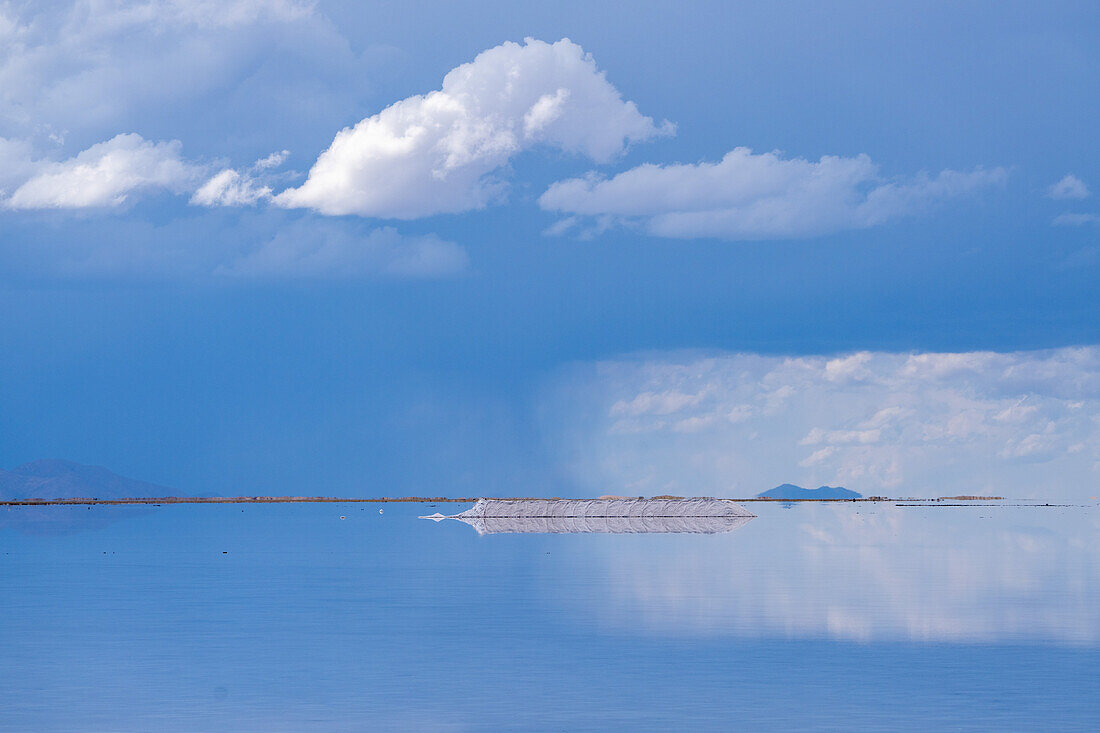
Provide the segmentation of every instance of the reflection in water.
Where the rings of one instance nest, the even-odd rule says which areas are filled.
[[[915,507],[876,505],[871,508],[831,505],[801,505],[787,512],[772,504],[760,507],[761,517],[743,532],[717,538],[704,550],[687,538],[673,542],[588,546],[574,564],[598,565],[605,593],[591,598],[582,611],[618,628],[644,628],[655,634],[758,637],[819,638],[859,641],[973,642],[1050,641],[1091,646],[1100,642],[1100,514],[1095,508]]]
[[[28,535],[66,535],[103,528],[116,522],[150,514],[153,510],[151,506],[0,506],[0,531],[11,530]]]
[[[479,534],[514,533],[568,534],[581,533],[637,534],[668,533],[713,534],[732,531],[744,525],[755,516],[733,501],[705,498],[687,499],[516,500],[479,499],[473,508],[448,518],[438,513],[424,518],[439,521],[446,518],[457,519],[475,528]]]
[[[452,517],[473,526],[479,534],[516,533],[540,533],[547,534],[570,533],[606,533],[617,534],[676,533],[713,534],[732,531],[743,526],[753,518],[748,516],[704,517],[490,517],[484,518],[459,515]]]
[[[754,730],[1100,730],[1094,683],[1100,666],[1100,513],[1094,508],[987,507],[904,507],[843,503],[782,509],[774,503],[748,505],[758,516],[735,532],[719,534],[513,534],[484,540],[453,521],[437,526],[415,519],[436,509],[394,502],[380,515],[374,506],[350,504],[167,505],[93,531],[47,536],[0,531],[0,731],[407,730]],[[97,507],[86,514],[120,514],[132,507]]]

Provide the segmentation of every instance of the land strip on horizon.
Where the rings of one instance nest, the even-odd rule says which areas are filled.
[[[104,499],[90,498],[1,500],[0,506],[100,505],[221,504],[277,503],[472,503],[481,498],[510,501],[560,501],[562,497],[375,497],[370,498],[282,496],[192,497],[169,496],[165,497],[141,497]],[[808,498],[790,499],[763,497],[735,498],[728,499],[737,502],[769,502],[792,503],[837,502],[907,502],[936,503],[944,501],[1000,501],[1005,497],[987,496],[953,496],[951,497],[917,498],[862,497],[858,498]],[[654,497],[625,497],[615,499],[647,499],[658,500],[687,498],[666,496]]]

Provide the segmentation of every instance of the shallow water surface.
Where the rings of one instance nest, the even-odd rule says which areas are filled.
[[[0,508],[0,728],[13,731],[228,730],[737,729],[1100,730],[1100,545],[1097,507],[947,506],[904,507],[886,503],[749,504],[758,518],[715,534],[478,534],[466,523],[418,521],[418,515],[460,512],[464,505],[336,504]]]

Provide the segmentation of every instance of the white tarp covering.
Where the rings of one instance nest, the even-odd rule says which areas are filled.
[[[746,523],[755,516],[733,501],[708,498],[687,499],[518,500],[479,499],[472,508],[452,517],[473,526],[479,534],[512,533],[713,533],[733,531]]]

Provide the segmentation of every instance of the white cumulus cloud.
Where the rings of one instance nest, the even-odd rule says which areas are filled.
[[[38,161],[26,166],[30,177],[19,185],[3,203],[10,209],[57,209],[119,206],[129,201],[135,193],[158,189],[178,193],[188,192],[194,185],[204,169],[180,158],[181,143],[177,141],[156,142],[146,140],[137,134],[129,133],[95,144],[68,160],[54,162]]]
[[[1061,179],[1049,188],[1047,194],[1049,198],[1062,200],[1067,199],[1080,200],[1088,197],[1090,194],[1088,187],[1081,179],[1072,174],[1068,174]]]
[[[329,148],[319,156],[303,186],[285,191],[274,199],[282,206],[310,208],[325,214],[409,219],[440,213],[452,213],[481,208],[500,197],[506,187],[500,170],[518,153],[541,144],[606,162],[630,144],[672,131],[670,123],[657,125],[621,96],[582,48],[566,38],[553,44],[528,38],[523,44],[508,42],[486,51],[446,74],[440,90],[404,99],[338,133]]]
[[[813,236],[847,229],[871,227],[900,216],[919,213],[942,201],[970,194],[984,187],[1004,183],[1008,172],[1001,168],[964,172],[945,170],[934,176],[923,174],[905,179],[883,180],[877,167],[866,154],[853,157],[824,156],[818,161],[785,158],[776,152],[757,154],[742,146],[727,153],[719,163],[661,165],[645,164],[607,178],[595,174],[552,184],[539,200],[541,207],[550,211],[595,218],[597,226],[607,226],[607,220],[637,224],[653,235],[678,238],[711,237],[745,240]]]

